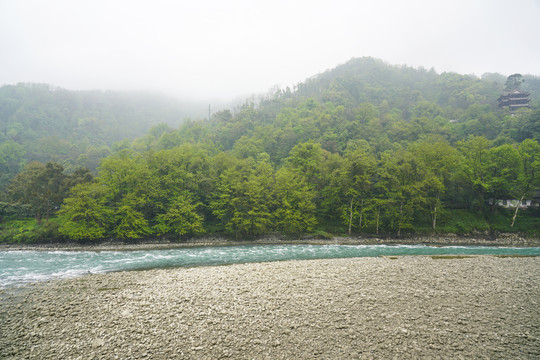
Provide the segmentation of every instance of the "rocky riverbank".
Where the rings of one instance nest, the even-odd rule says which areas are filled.
[[[108,359],[112,358],[149,359],[302,359],[323,358],[327,359],[442,358],[538,359],[540,355],[540,258],[506,258],[483,256],[461,258],[418,256],[297,261],[113,273],[52,282],[4,292],[0,302],[0,359]]]
[[[321,238],[305,236],[297,239],[293,239],[278,235],[265,236],[255,239],[240,241],[233,240],[223,237],[213,236],[188,239],[180,242],[160,238],[156,239],[145,239],[137,241],[124,241],[116,239],[103,241],[80,243],[73,242],[63,243],[21,244],[0,244],[0,251],[19,250],[42,250],[46,251],[57,250],[68,251],[73,250],[106,251],[116,250],[120,251],[162,249],[201,246],[217,246],[259,244],[341,244],[345,245],[380,244],[392,245],[397,244],[422,244],[438,246],[452,245],[501,246],[532,247],[540,247],[540,238],[533,238],[523,237],[516,234],[500,234],[495,237],[489,237],[484,234],[478,234],[474,236],[459,236],[452,234],[437,236],[385,237],[341,237]]]

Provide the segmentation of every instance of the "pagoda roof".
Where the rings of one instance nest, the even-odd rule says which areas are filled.
[[[523,95],[527,96],[531,94],[530,93],[525,91],[522,91],[517,89],[512,91],[507,92],[503,92],[501,96],[505,96],[514,95],[516,94]]]

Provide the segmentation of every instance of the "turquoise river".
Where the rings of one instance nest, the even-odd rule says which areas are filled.
[[[30,283],[84,275],[90,273],[104,273],[118,271],[139,270],[159,268],[224,265],[238,263],[335,258],[366,257],[412,255],[529,255],[540,256],[540,247],[451,246],[402,245],[244,245],[240,246],[221,246],[181,248],[162,250],[115,251],[0,251],[0,289]]]

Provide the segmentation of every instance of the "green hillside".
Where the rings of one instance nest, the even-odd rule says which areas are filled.
[[[215,112],[209,120],[187,121],[175,129],[162,124],[155,125],[143,136],[132,141],[118,143],[104,159],[95,178],[69,175],[54,165],[33,164],[18,174],[4,195],[6,217],[16,218],[16,212],[30,211],[38,220],[57,212],[51,231],[58,238],[81,240],[156,237],[182,238],[207,233],[218,233],[237,238],[250,238],[274,232],[291,235],[328,233],[400,236],[412,234],[517,232],[537,236],[540,223],[538,207],[517,211],[496,206],[490,199],[532,200],[540,187],[540,139],[539,78],[521,74],[521,89],[530,93],[531,108],[514,113],[498,106],[497,99],[508,86],[505,75],[485,74],[482,78],[393,65],[371,58],[355,59],[311,78],[291,89],[285,88],[234,109]],[[43,190],[33,196],[26,183]]]
[[[94,171],[101,159],[110,154],[112,145],[125,139],[131,140],[145,134],[154,124],[165,123],[175,127],[194,113],[194,105],[183,104],[177,101],[159,95],[113,92],[89,91],[70,91],[43,84],[20,84],[0,86],[0,174],[0,190],[17,173],[21,170],[23,164],[32,161],[58,161],[70,172],[77,167],[87,167]]]

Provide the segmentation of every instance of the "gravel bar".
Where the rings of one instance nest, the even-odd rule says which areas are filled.
[[[292,261],[110,273],[49,282],[4,290],[0,295],[0,359],[320,359],[540,359],[540,257],[507,258],[491,256],[456,257],[405,256],[392,257]]]

